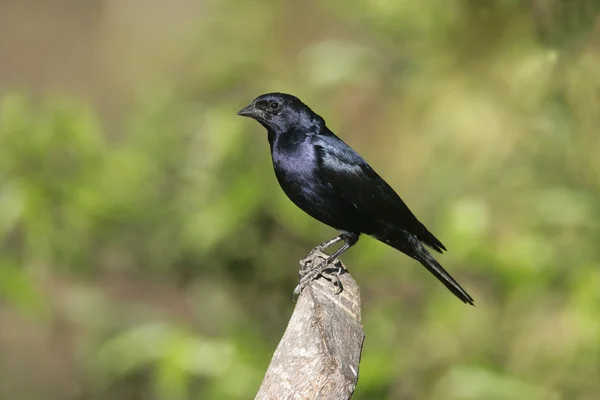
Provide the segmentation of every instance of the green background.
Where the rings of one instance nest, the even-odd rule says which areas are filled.
[[[360,152],[450,250],[438,258],[476,300],[476,309],[462,304],[413,260],[367,237],[343,257],[362,290],[366,340],[355,399],[526,400],[597,399],[600,394],[600,155],[600,5],[599,1],[525,0],[343,0],[323,1],[145,0],[12,0],[0,2],[0,399],[174,399],[252,399],[294,306],[290,297],[297,280],[297,261],[314,245],[336,234],[304,214],[285,197],[274,178],[264,128],[234,114],[260,93],[282,91],[297,95],[327,120],[330,128]]]

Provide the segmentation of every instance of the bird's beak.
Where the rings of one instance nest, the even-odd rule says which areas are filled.
[[[258,119],[263,117],[263,111],[255,107],[254,105],[250,104],[238,112],[237,111],[237,115]]]

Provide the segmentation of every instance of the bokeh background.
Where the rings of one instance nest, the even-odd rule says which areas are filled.
[[[413,260],[367,237],[343,258],[362,288],[365,342],[356,399],[522,400],[598,399],[600,389],[600,2],[593,0],[335,0],[329,1],[153,0],[3,0],[0,9],[0,400],[252,399],[294,306],[290,297],[297,280],[297,261],[313,246],[336,233],[306,216],[285,197],[274,178],[264,128],[234,114],[260,93],[279,91],[294,93],[325,117],[331,129],[361,152],[450,250],[440,260],[476,299],[477,309],[463,305]]]

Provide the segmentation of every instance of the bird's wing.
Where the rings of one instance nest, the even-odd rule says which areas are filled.
[[[329,136],[319,136],[312,140],[317,150],[321,176],[341,195],[363,212],[371,214],[375,217],[398,227],[414,235],[424,243],[438,251],[446,250],[443,244],[420,222],[396,193],[369,165],[363,158],[344,142],[333,134]]]

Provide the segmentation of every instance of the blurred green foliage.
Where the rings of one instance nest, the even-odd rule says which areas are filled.
[[[402,0],[308,2],[176,1],[166,10],[159,0],[140,5],[96,0],[87,6],[69,5],[36,28],[53,38],[51,49],[62,57],[35,63],[18,55],[35,44],[43,48],[43,35],[20,32],[21,25],[0,24],[12,33],[12,63],[36,67],[15,76],[0,68],[0,340],[0,399],[244,399],[253,397],[292,310],[291,293],[297,279],[296,262],[312,247],[335,233],[305,215],[286,199],[274,179],[264,129],[234,113],[261,92],[280,91],[295,93],[329,121],[329,126],[369,160],[450,250],[440,260],[476,299],[477,309],[465,307],[412,260],[366,237],[344,259],[362,288],[366,340],[355,399],[595,399],[600,391],[600,202],[600,30],[600,5],[594,1],[536,1]],[[48,11],[9,1],[2,15],[36,18]],[[95,53],[95,63],[67,63],[69,51]],[[85,80],[94,64],[96,83]]]

